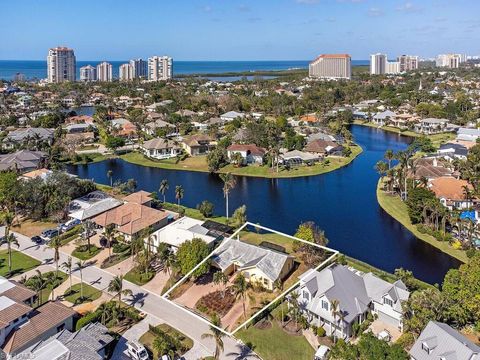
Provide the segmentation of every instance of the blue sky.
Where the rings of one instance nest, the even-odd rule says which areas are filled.
[[[168,54],[176,60],[298,60],[310,59],[321,53],[347,52],[355,59],[367,59],[370,53],[385,52],[392,58],[404,53],[430,57],[446,52],[458,52],[476,55],[480,53],[480,1],[476,0],[248,0],[69,0],[0,0],[1,17],[8,22],[2,26],[0,41],[0,59],[45,59],[48,48],[60,45],[74,47],[78,60],[124,60],[129,58]]]

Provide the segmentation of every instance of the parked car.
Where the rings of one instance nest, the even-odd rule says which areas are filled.
[[[172,358],[167,354],[166,354],[162,356],[158,359],[161,360],[172,360]]]
[[[31,239],[31,241],[37,244],[39,244],[43,241],[41,237],[37,235],[38,236],[33,236]]]
[[[130,341],[128,342],[127,343],[127,353],[130,358],[137,360],[148,360],[149,358],[148,352],[146,350],[144,346],[137,341]]]
[[[324,345],[320,345],[315,354],[314,359],[315,360],[326,360],[327,358],[327,356],[330,350],[330,348]]]
[[[61,232],[65,232],[80,224],[81,222],[81,221],[77,219],[74,219],[70,220],[60,226],[60,230]]]
[[[40,236],[41,239],[47,242],[52,240],[55,237],[59,235],[59,230],[57,229],[50,229],[42,232]]]

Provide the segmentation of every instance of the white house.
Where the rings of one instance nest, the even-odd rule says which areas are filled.
[[[161,139],[163,138],[156,138],[149,140],[140,145],[140,148],[147,157],[161,160],[162,159],[166,159],[173,158],[177,156],[182,153],[182,147],[175,142],[176,141]]]
[[[242,156],[244,165],[256,163],[257,164],[262,164],[266,153],[266,149],[259,147],[254,144],[231,144],[227,149],[227,155],[230,161],[232,160],[234,155],[238,153]]]
[[[234,111],[230,111],[219,116],[225,122],[229,122],[234,120],[237,118],[242,118],[245,116],[244,113]]]

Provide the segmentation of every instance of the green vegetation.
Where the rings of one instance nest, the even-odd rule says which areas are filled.
[[[237,337],[247,344],[252,344],[255,352],[265,359],[286,360],[298,359],[301,360],[310,360],[314,358],[315,351],[303,336],[294,336],[287,334],[275,321],[269,329],[259,329],[254,326],[251,326],[247,329],[242,329],[236,333],[236,338]]]
[[[12,250],[11,254],[12,256],[12,268],[10,273],[8,267],[8,250],[0,250],[0,276],[9,277],[20,274],[26,272],[35,268],[41,264],[41,262],[28,256],[23,253],[18,251]]]
[[[165,202],[166,203],[162,203],[162,207],[167,210],[169,210],[175,212],[179,212],[179,208],[181,213],[182,213],[186,216],[201,220],[205,220],[209,219],[226,225],[227,221],[226,217],[222,216],[216,216],[214,215],[208,218],[207,218],[202,214],[200,210],[183,206],[183,205],[178,206],[178,205],[173,203]]]
[[[71,291],[69,288],[64,294],[64,299],[67,301],[76,305],[81,304],[87,302],[91,302],[101,297],[102,291],[94,288],[93,286],[84,283],[83,285],[79,284],[73,285]],[[81,287],[83,287],[82,292],[83,290],[83,297],[81,297]]]
[[[398,221],[418,238],[432,245],[451,256],[465,263],[468,259],[465,250],[455,249],[447,242],[443,241],[439,241],[434,237],[428,234],[420,232],[417,227],[412,222],[409,216],[407,204],[401,200],[398,195],[389,194],[382,190],[382,182],[379,180],[377,187],[377,198],[380,205],[387,213]]]
[[[98,254],[101,250],[102,249],[94,245],[91,245],[89,249],[87,245],[80,245],[72,252],[72,256],[82,260],[87,260],[92,258]]]
[[[37,305],[39,306],[51,300],[52,291],[57,287],[67,280],[68,275],[60,271],[56,272],[57,271],[53,271],[42,273],[36,272],[38,273],[25,280],[24,285],[37,293]],[[54,297],[61,294],[53,294]]]
[[[177,260],[179,268],[182,274],[185,275],[189,272],[198,264],[202,261],[209,255],[210,251],[209,247],[204,240],[197,238],[193,238],[192,240],[188,240],[182,243],[178,249],[176,255]],[[196,278],[208,272],[210,266],[208,261],[193,272],[192,277]]]
[[[145,284],[151,280],[152,280],[155,275],[155,272],[153,271],[148,270],[147,272],[142,271],[136,267],[126,273],[124,279],[133,283],[140,286]]]
[[[153,355],[154,360],[160,358],[163,354],[168,353],[182,355],[193,347],[193,340],[188,337],[179,331],[166,324],[161,324],[154,327],[150,325],[149,330],[140,337],[139,340]]]

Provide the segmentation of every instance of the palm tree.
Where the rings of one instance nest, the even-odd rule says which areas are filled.
[[[163,179],[160,184],[159,191],[163,196],[163,202],[165,203],[166,198],[165,194],[169,188],[169,184],[167,179]]]
[[[228,282],[228,278],[223,271],[218,271],[214,273],[213,278],[213,282],[217,285],[223,284],[222,298],[223,297],[225,296],[226,289],[226,285]]]
[[[165,243],[160,243],[160,244],[157,249],[157,256],[158,258],[163,264],[165,272],[170,276],[171,274],[171,270],[176,264],[176,259],[175,255],[168,247]]]
[[[211,319],[212,326],[210,326],[210,332],[202,334],[201,337],[202,339],[209,338],[215,340],[215,346],[214,359],[217,360],[219,359],[221,354],[224,350],[224,346],[223,337],[226,335],[222,331],[217,328],[221,328],[221,321],[217,314],[214,314]]]
[[[391,164],[394,159],[395,159],[395,155],[393,151],[391,149],[387,149],[384,155],[384,159],[387,160],[388,164],[388,170],[392,169],[391,168]]]
[[[177,185],[175,189],[175,197],[177,200],[178,209],[180,210],[180,201],[184,196],[184,190],[182,186],[181,185]]]
[[[80,276],[80,299],[83,299],[83,268],[84,270],[87,266],[87,265],[86,261],[84,261],[80,260],[76,262],[77,269],[79,270]]]
[[[107,289],[109,292],[114,293],[114,297],[118,297],[118,305],[119,307],[121,303],[121,299],[122,295],[126,296],[128,295],[132,296],[132,291],[129,289],[124,289],[123,286],[123,279],[124,279],[123,275],[116,275],[110,282]]]
[[[115,237],[116,233],[116,229],[114,224],[110,224],[105,227],[105,229],[104,234],[107,240],[107,244],[109,251],[109,260],[111,256],[111,249],[112,243]]]
[[[113,172],[111,169],[107,171],[107,178],[111,179],[110,180],[110,186],[113,187]]]
[[[470,202],[472,198],[472,192],[468,186],[466,185],[465,184],[462,188],[463,190],[463,194],[465,199],[467,203],[467,208],[469,208]]]
[[[46,283],[42,276],[41,272],[38,269],[36,270],[37,274],[30,279],[30,286],[32,290],[36,292],[37,301],[37,305],[40,306],[41,302],[41,291],[45,288],[46,284]]]
[[[334,343],[336,343],[337,336],[336,335],[336,330],[337,324],[336,320],[338,315],[339,315],[339,301],[335,299],[334,298],[331,302],[331,313],[334,319],[334,327],[333,331]]]
[[[234,282],[233,287],[234,294],[236,299],[242,299],[243,311],[244,317],[246,320],[246,308],[245,303],[246,295],[248,288],[248,283],[246,280],[245,276],[241,273],[235,278]]]
[[[14,245],[18,248],[19,247],[19,243],[17,239],[14,234],[8,234],[7,236],[7,230],[5,230],[5,235],[0,242],[0,246],[1,245],[7,244],[8,260],[9,258],[8,265],[9,273],[13,272],[12,271],[12,245]]]
[[[53,302],[55,298],[54,294],[54,290],[57,280],[57,275],[51,272],[50,272],[46,274],[46,279],[45,277],[46,284],[51,286],[51,295],[52,295],[51,299]]]
[[[229,201],[229,194],[231,190],[235,187],[236,183],[236,178],[230,173],[226,173],[224,174],[220,174],[220,177],[224,183],[223,190],[224,196],[226,200],[226,217],[228,220],[229,216],[229,205],[228,207]]]
[[[83,224],[83,231],[85,235],[86,241],[87,239],[87,248],[88,252],[90,252],[91,244],[90,239],[93,228],[93,222],[89,220],[86,220]]]
[[[73,264],[72,257],[69,256],[67,260],[61,264],[61,267],[68,271],[69,279],[69,293],[71,293],[72,289],[72,274]]]
[[[62,245],[61,237],[57,236],[53,238],[52,238],[50,242],[48,243],[48,247],[49,247],[54,250],[54,256],[53,260],[54,260],[56,265],[56,269],[55,276],[59,277],[58,276],[58,274],[59,262],[58,264],[60,257],[59,249]]]

